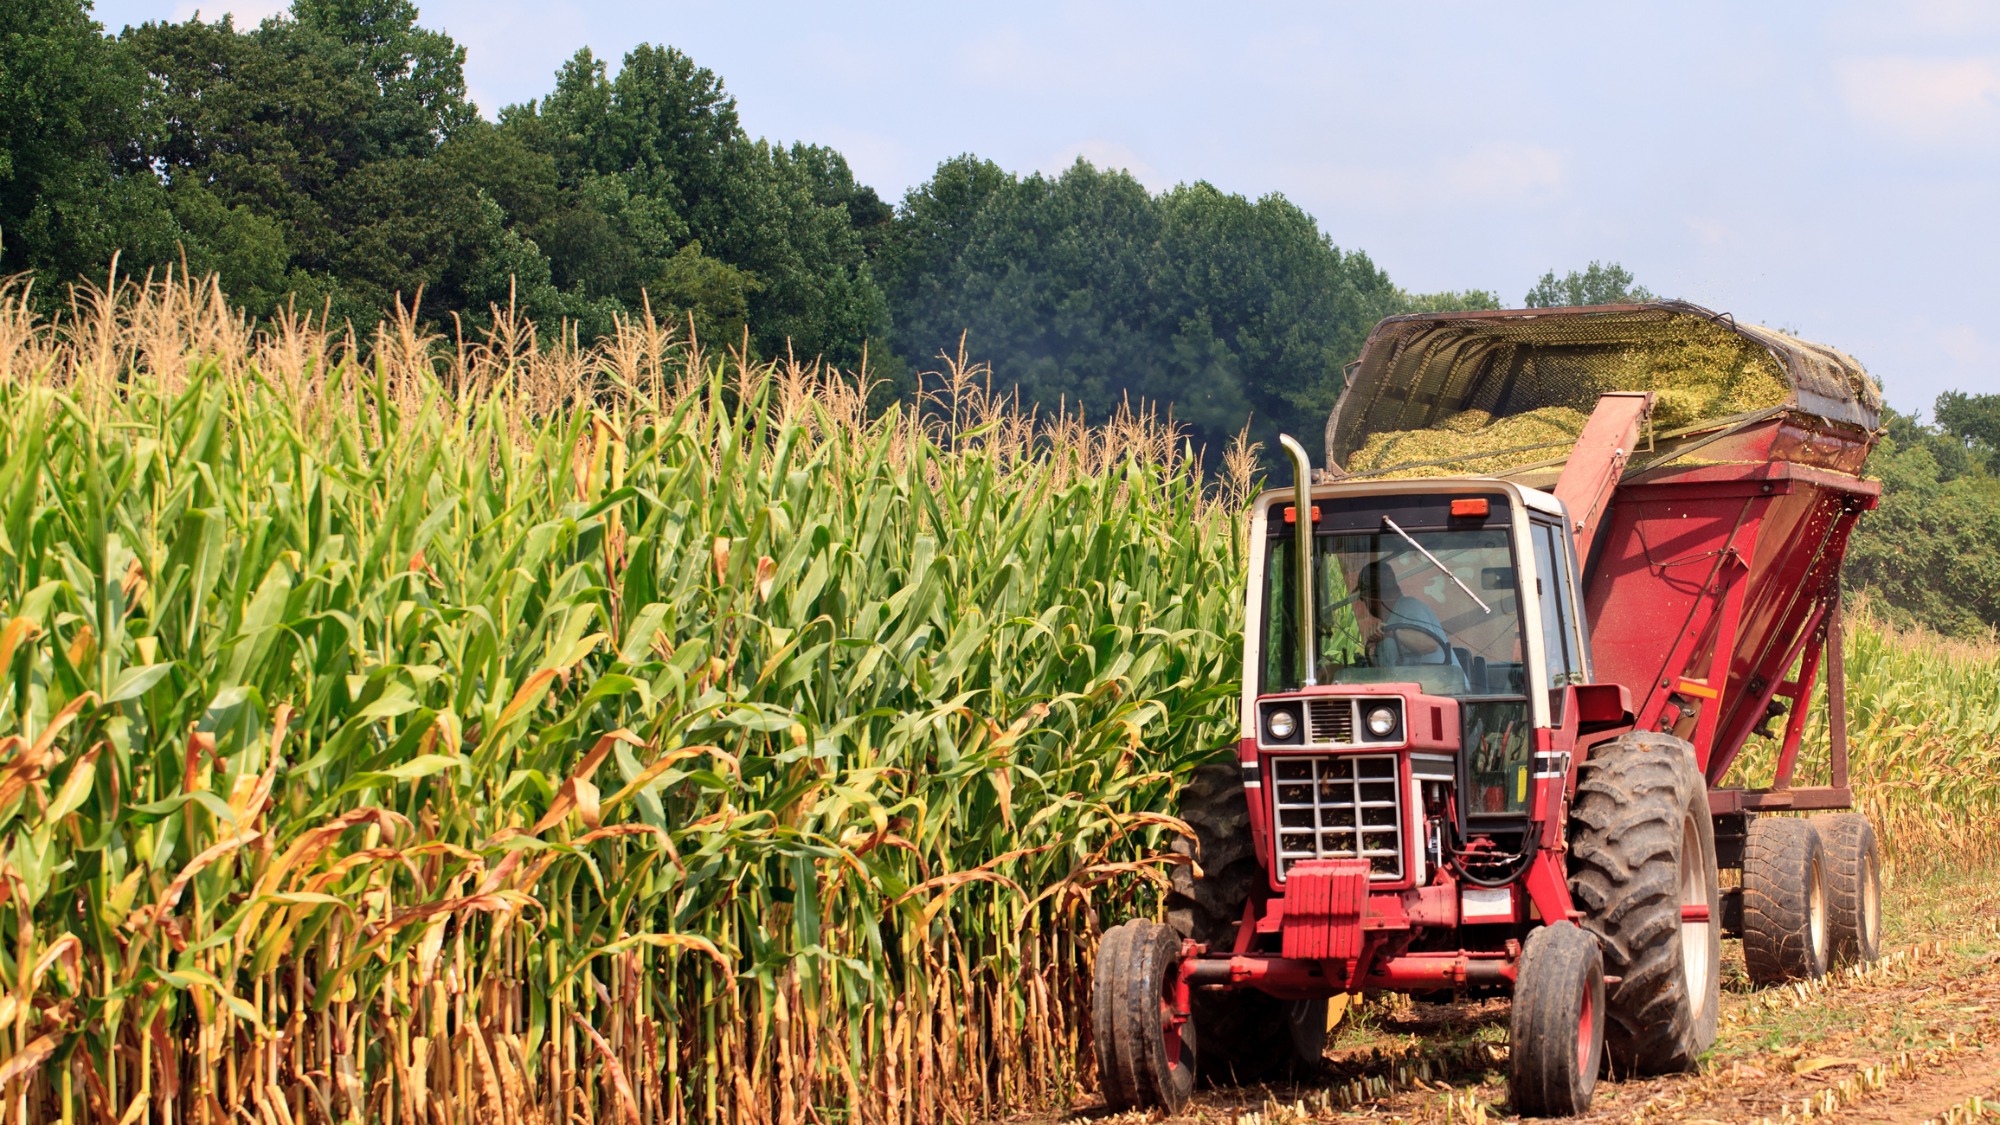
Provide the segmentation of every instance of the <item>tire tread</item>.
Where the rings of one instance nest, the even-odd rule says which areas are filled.
[[[1715,1038],[1719,994],[1712,991],[1701,1017],[1694,1014],[1682,967],[1679,854],[1684,816],[1691,807],[1699,807],[1700,822],[1713,832],[1706,814],[1706,787],[1686,742],[1663,734],[1633,732],[1594,748],[1581,770],[1570,819],[1570,880],[1573,899],[1586,915],[1584,926],[1602,940],[1605,973],[1621,978],[1607,996],[1606,1053],[1620,1072],[1673,1073],[1692,1069]],[[1712,949],[1712,966],[1719,958],[1719,937]],[[1719,901],[1719,889],[1711,883],[1711,904]]]
[[[1743,874],[1743,947],[1747,977],[1757,986],[1821,977],[1827,967],[1819,962],[1810,937],[1810,900],[1806,883],[1814,856],[1823,856],[1822,844],[1811,821],[1794,817],[1766,816],[1753,821],[1746,837]]]

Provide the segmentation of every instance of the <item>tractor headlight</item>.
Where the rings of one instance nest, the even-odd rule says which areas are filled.
[[[1368,712],[1365,718],[1366,728],[1372,736],[1378,739],[1386,739],[1394,733],[1398,724],[1396,709],[1388,706],[1378,706]]]
[[[1291,710],[1277,709],[1270,713],[1267,720],[1267,728],[1270,735],[1274,740],[1282,741],[1290,739],[1297,730],[1297,722]]]

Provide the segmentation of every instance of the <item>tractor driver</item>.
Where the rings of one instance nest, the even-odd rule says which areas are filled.
[[[1374,623],[1366,635],[1375,666],[1421,664],[1449,664],[1453,662],[1448,635],[1433,610],[1422,600],[1402,592],[1397,577],[1386,561],[1376,560],[1361,567],[1354,592],[1356,600],[1364,607]]]

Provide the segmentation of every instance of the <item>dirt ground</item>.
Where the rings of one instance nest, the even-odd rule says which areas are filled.
[[[1873,1125],[1932,1122],[1949,1125],[2000,1118],[2000,872],[1917,880],[1890,875],[1883,959],[1866,969],[1841,971],[1816,984],[1752,990],[1744,979],[1738,942],[1725,942],[1723,1010],[1717,1043],[1695,1075],[1601,1081],[1587,1122],[1704,1125],[1808,1120]],[[1507,1006],[1502,1002],[1430,1006],[1387,997],[1363,1006],[1335,1031],[1325,1076],[1311,1085],[1202,1090],[1189,1112],[1170,1121],[1266,1125],[1327,1121],[1492,1122],[1511,1120],[1506,1083]],[[1016,1122],[1106,1125],[1170,1120],[1138,1113],[1114,1115],[1082,1102],[1061,1118],[1018,1118]]]

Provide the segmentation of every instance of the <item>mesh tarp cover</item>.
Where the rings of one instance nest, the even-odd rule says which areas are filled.
[[[1766,350],[1791,390],[1783,405],[1800,413],[1869,431],[1877,427],[1882,405],[1881,390],[1855,360],[1838,351],[1676,301],[1631,305],[1496,312],[1426,314],[1385,319],[1372,333],[1325,428],[1328,462],[1341,466],[1375,433],[1428,429],[1461,411],[1478,410],[1500,418],[1558,405],[1588,414],[1605,391],[1659,389],[1616,385],[1637,351],[1683,346],[1688,341],[1730,334]]]

